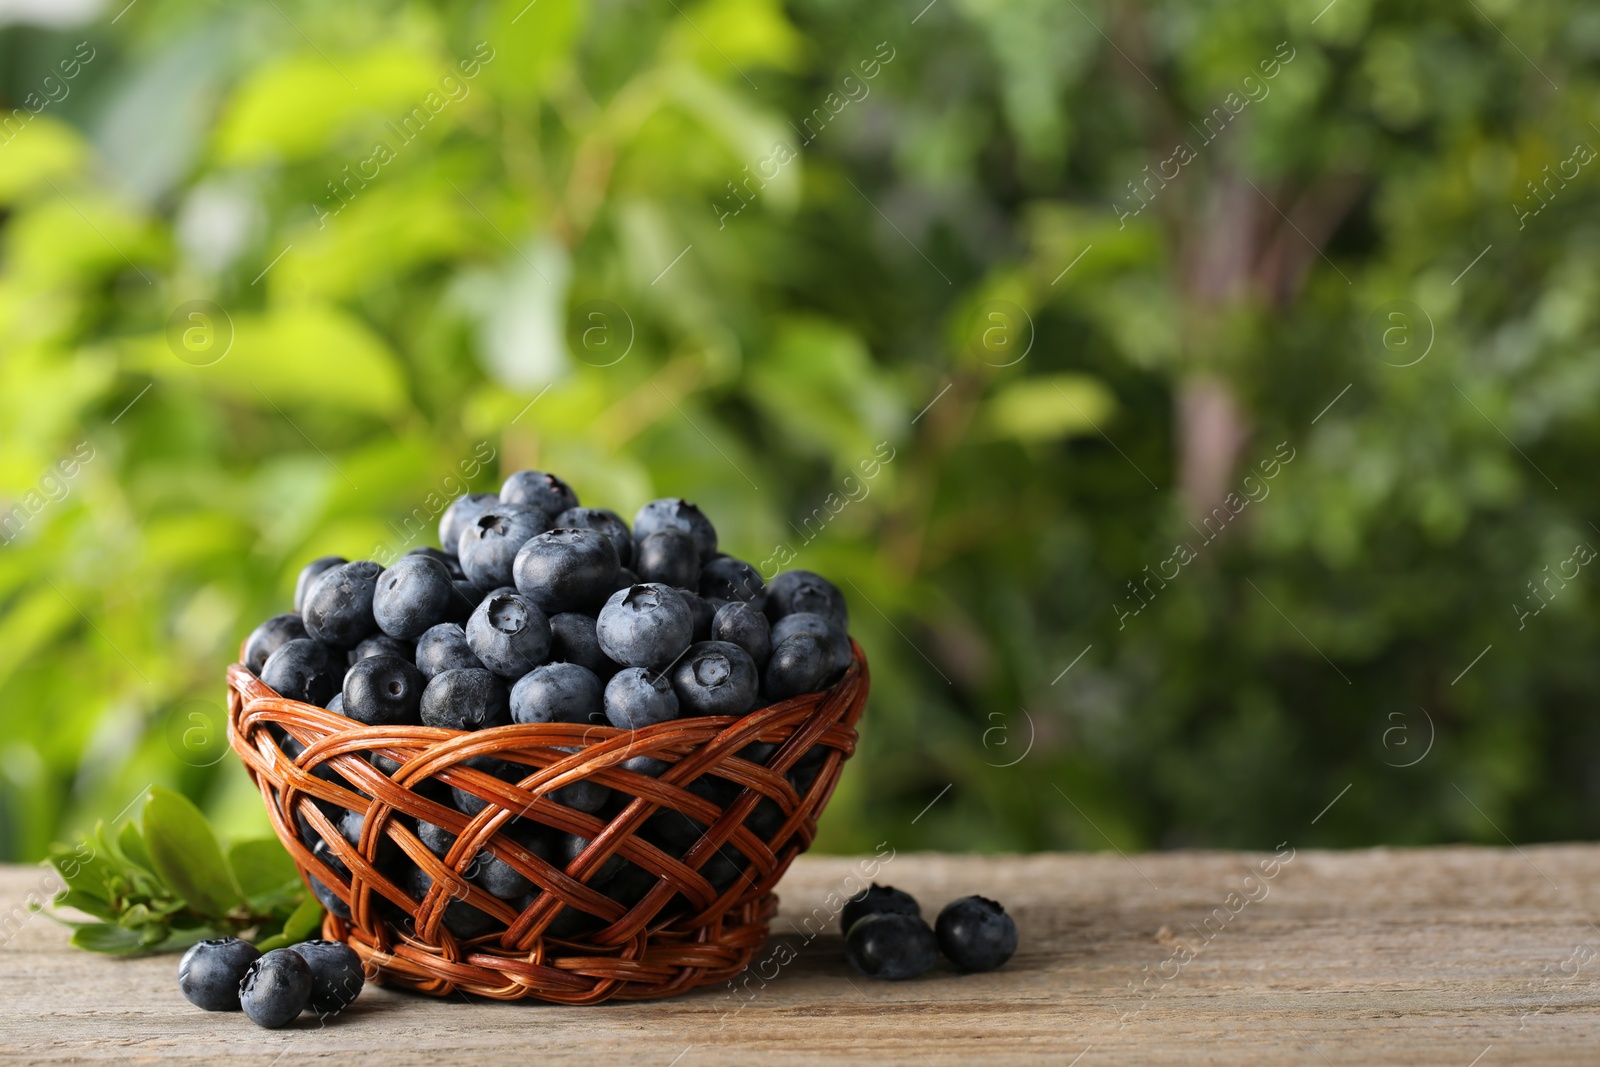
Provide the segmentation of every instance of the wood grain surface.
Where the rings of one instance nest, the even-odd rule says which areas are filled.
[[[42,916],[16,918],[29,892],[49,883],[42,868],[0,868],[0,909],[10,915],[0,968],[0,1062],[370,1063],[374,1064],[621,1063],[675,1067],[801,1063],[946,1064],[1034,1062],[1095,1067],[1142,1064],[1435,1064],[1457,1067],[1600,1063],[1600,845],[1511,849],[1453,848],[1343,852],[1096,854],[975,857],[899,854],[886,861],[876,879],[914,892],[930,920],[947,900],[974,892],[996,897],[1017,917],[1022,947],[1005,969],[987,975],[961,975],[944,967],[909,983],[870,982],[846,968],[836,921],[814,935],[866,859],[802,856],[781,885],[782,911],[771,942],[743,989],[709,989],[669,1001],[579,1008],[430,998],[369,987],[349,1012],[324,1024],[309,1015],[287,1031],[260,1031],[241,1015],[201,1013],[177,993],[175,956],[116,961],[68,949],[65,931]]]

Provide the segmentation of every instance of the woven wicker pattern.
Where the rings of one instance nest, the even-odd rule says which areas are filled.
[[[317,878],[347,906],[350,917],[327,916],[323,936],[348,941],[383,981],[442,996],[458,990],[501,999],[533,998],[569,1004],[669,996],[737,975],[764,941],[777,901],[771,890],[795,856],[812,843],[818,818],[852,752],[869,682],[866,660],[856,645],[853,664],[833,689],[771,706],[741,718],[691,717],[636,730],[564,724],[514,725],[468,733],[428,727],[366,727],[325,709],[281,698],[239,663],[229,668],[229,740],[260,789],[270,820],[305,878]],[[468,880],[481,854],[495,857],[535,884],[534,896],[521,911]],[[514,818],[591,840],[565,867],[547,861],[505,831]],[[560,804],[550,794],[587,779],[626,797],[598,817]],[[446,908],[476,907],[488,932],[458,939],[446,925]],[[390,877],[407,858],[431,876],[432,886],[418,901]],[[448,854],[440,859],[416,836],[419,819],[458,836]],[[653,816],[689,830],[680,847],[662,847],[660,834],[639,834]],[[508,761],[523,777],[513,782],[466,764],[476,756]],[[300,836],[301,824],[318,834],[349,875],[313,855]],[[349,844],[334,823],[345,809],[365,814],[360,840]],[[658,778],[618,765],[641,754],[672,763]],[[601,870],[615,855],[631,863],[625,894]],[[687,788],[708,773],[720,780],[721,805]],[[764,765],[736,756],[755,741],[777,746]],[[471,816],[450,803],[452,787],[486,803]],[[292,760],[275,738],[287,735],[306,747]],[[401,765],[389,776],[368,759],[375,755]],[[750,819],[760,804],[766,818]]]

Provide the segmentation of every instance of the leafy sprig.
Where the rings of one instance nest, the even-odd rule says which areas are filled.
[[[306,890],[287,852],[276,839],[245,840],[224,851],[205,816],[181,794],[153,787],[137,822],[131,820],[116,832],[102,823],[75,845],[53,845],[49,860],[68,888],[51,901],[56,909],[71,908],[93,917],[93,922],[50,916],[73,929],[71,944],[86,950],[118,955],[181,950],[205,938],[242,936],[266,951],[316,935],[324,909]]]

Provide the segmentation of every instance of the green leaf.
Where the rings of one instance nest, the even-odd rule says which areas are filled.
[[[280,842],[275,837],[238,842],[229,850],[229,861],[238,885],[248,899],[284,892],[285,888],[299,885],[299,876],[291,858]]]
[[[71,889],[54,901],[55,908],[72,908],[102,920],[113,921],[116,916],[114,909],[106,900],[80,890]]]
[[[263,952],[299,942],[315,936],[320,929],[325,910],[313,895],[308,893],[305,898],[284,923],[282,932],[257,942],[256,947]]]
[[[187,798],[164,788],[154,787],[143,811],[145,845],[156,872],[175,893],[201,914],[219,918],[245,903],[210,826],[200,812]]]
[[[1109,422],[1116,408],[1115,398],[1099,380],[1079,373],[1024,378],[1003,389],[984,405],[978,438],[1011,439],[1023,441],[1044,441],[1072,435],[1092,433]]]
[[[148,947],[138,933],[108,924],[86,924],[75,930],[70,939],[70,944],[77,948],[102,953],[124,955],[140,952]]]
[[[133,864],[153,872],[154,868],[138,826],[135,822],[130,821],[124,825],[117,838],[117,845],[124,858]]]

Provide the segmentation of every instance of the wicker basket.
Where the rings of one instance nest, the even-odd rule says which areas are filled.
[[[563,724],[515,725],[470,732],[426,727],[366,727],[318,707],[279,697],[240,663],[229,667],[229,739],[262,795],[270,820],[308,884],[315,877],[342,902],[349,918],[329,913],[322,934],[351,944],[380,981],[440,996],[459,991],[502,999],[534,998],[564,1004],[667,997],[741,973],[766,938],[777,905],[772,886],[814,838],[816,823],[853,748],[870,681],[861,648],[853,645],[854,663],[833,689],[777,704],[741,718],[693,716],[637,730]],[[501,830],[515,817],[591,840],[563,870]],[[480,851],[488,852],[534,883],[534,895],[521,911],[467,880]],[[599,816],[563,806],[549,794],[587,779],[630,799]],[[669,808],[693,820],[688,848],[664,848],[639,833],[648,818]],[[632,862],[632,891],[620,902],[588,884],[613,855]],[[460,939],[446,927],[446,909],[459,900],[494,919],[491,931]],[[419,901],[393,880],[398,851],[432,877],[432,886]],[[458,836],[441,860],[416,836],[419,819]],[[513,783],[465,763],[485,755],[518,765],[525,775]],[[349,876],[312,855],[298,827],[306,825],[326,842]],[[359,845],[348,844],[334,824],[344,808],[365,814]],[[673,764],[652,778],[617,765],[642,754]],[[723,805],[685,788],[707,773],[718,776]],[[457,810],[446,786],[472,794],[487,804],[476,816]],[[763,765],[735,755],[757,741],[776,748]],[[766,797],[777,806],[764,806],[766,836],[752,831],[749,816]],[[287,735],[305,748],[292,760],[276,740]],[[375,753],[400,766],[389,776],[368,759]],[[700,868],[715,858],[722,873],[709,880]]]

